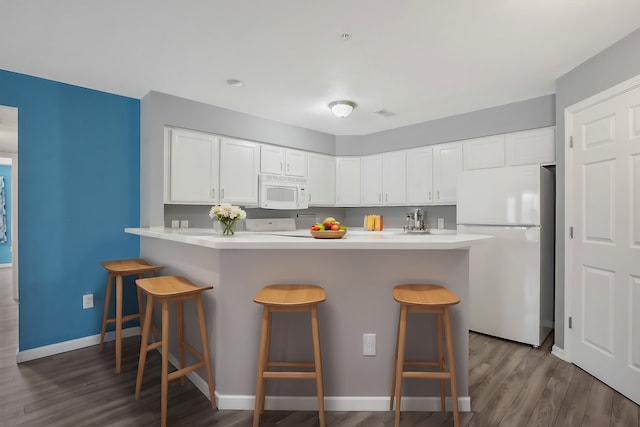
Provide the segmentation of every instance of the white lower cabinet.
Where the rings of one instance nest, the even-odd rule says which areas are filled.
[[[165,203],[180,204],[209,204],[218,202],[219,198],[218,168],[219,160],[219,140],[215,135],[199,132],[180,129],[169,129],[167,136],[168,140],[165,149],[165,184],[164,199]]]
[[[333,156],[315,153],[308,153],[307,158],[308,162],[307,173],[308,171],[307,188],[307,192],[309,199],[309,205],[314,206],[319,206],[334,205],[336,202],[336,164]]]
[[[258,176],[260,168],[260,146],[256,143],[228,138],[221,138],[220,145],[220,201],[245,206],[258,204]]]
[[[341,206],[359,206],[361,203],[361,157],[336,157],[336,205]]]
[[[433,166],[434,203],[439,204],[455,204],[457,200],[457,184],[458,174],[463,170],[462,143],[447,143],[443,144],[434,145],[433,150],[434,159]]]

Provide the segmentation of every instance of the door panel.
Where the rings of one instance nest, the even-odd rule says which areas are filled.
[[[569,108],[567,128],[572,136],[574,144],[567,154],[567,225],[573,226],[574,234],[572,239],[567,240],[567,310],[574,324],[567,332],[568,355],[573,362],[634,401],[640,403],[640,307],[640,168],[640,77],[636,79],[625,88],[621,86]]]

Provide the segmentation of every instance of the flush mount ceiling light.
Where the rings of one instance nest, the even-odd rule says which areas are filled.
[[[355,102],[344,100],[337,101],[331,102],[328,106],[331,110],[335,116],[342,118],[349,116],[356,105]]]

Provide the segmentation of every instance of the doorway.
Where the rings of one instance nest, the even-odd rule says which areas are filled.
[[[3,288],[3,295],[10,295],[13,300],[18,300],[18,229],[17,225],[18,219],[18,149],[18,108],[0,105],[0,203],[0,216],[0,256],[0,267],[2,271],[0,284]],[[1,187],[4,182],[4,188]]]

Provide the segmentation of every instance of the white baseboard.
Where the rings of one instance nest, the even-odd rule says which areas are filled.
[[[16,358],[17,363],[20,363],[54,355],[98,344],[100,343],[100,334],[95,335],[44,346],[18,352]],[[132,336],[140,335],[140,329],[138,326],[122,329],[122,335],[124,339]],[[115,339],[115,331],[108,331],[105,336],[105,342],[112,341]]]
[[[325,396],[325,410],[330,411],[389,411],[389,396]],[[81,338],[18,352],[17,357],[17,363],[24,362],[54,355],[98,344],[100,340],[100,334]],[[317,398],[313,396],[304,397],[294,396],[266,396],[265,410],[310,411],[317,410]],[[216,392],[216,398],[219,409],[234,410],[254,410],[255,395],[224,395]],[[435,396],[429,397],[408,397],[402,397],[402,409],[408,411],[440,411],[440,398]],[[207,382],[194,372],[190,372],[187,376],[201,393],[210,400]],[[466,396],[458,398],[459,411],[464,412],[471,411],[470,397]],[[123,338],[140,335],[139,326],[123,329]],[[176,368],[180,365],[177,357],[170,353],[169,362]],[[105,342],[115,340],[115,331],[109,331],[105,336]],[[447,397],[447,409],[451,411],[451,399]]]
[[[571,362],[566,359],[564,350],[555,345],[552,346],[551,354],[552,354],[562,360],[570,363]]]
[[[324,402],[326,411],[389,411],[389,396],[325,396]],[[294,396],[266,396],[265,410],[308,411],[318,410],[317,398],[313,396],[304,397]],[[255,403],[255,395],[224,395],[215,391],[218,409],[231,410],[253,410]],[[402,397],[402,409],[408,411],[440,411],[440,399],[437,395],[432,397]],[[194,372],[186,375],[201,392],[209,399],[208,382]],[[459,411],[464,412],[471,412],[470,396],[458,397]],[[170,353],[169,360],[174,367],[178,368],[179,364],[178,359]],[[451,399],[447,397],[446,402],[448,411],[452,409]]]

